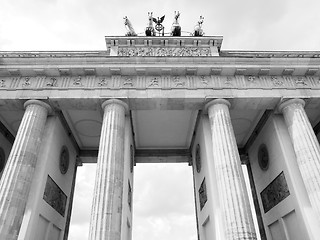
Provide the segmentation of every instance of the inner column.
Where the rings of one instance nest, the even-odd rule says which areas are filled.
[[[246,190],[243,173],[242,174],[241,164],[236,141],[232,125],[229,111],[230,103],[224,99],[217,99],[208,103],[206,107],[209,116],[212,138],[212,144],[213,158],[216,174],[216,178],[219,196],[219,201],[222,207],[224,222],[224,231],[225,239],[232,240],[236,239],[243,240],[256,239],[256,235],[250,208],[248,196]]]
[[[98,154],[96,177],[90,224],[89,239],[94,240],[104,239],[115,240],[121,240],[121,234],[122,201],[123,193],[124,156],[125,120],[125,114],[128,107],[124,102],[116,99],[106,100],[102,105],[102,109],[104,110],[104,114]]]

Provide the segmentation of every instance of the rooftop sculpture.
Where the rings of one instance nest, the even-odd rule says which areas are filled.
[[[126,15],[124,18],[125,22],[124,23],[127,30],[126,36],[137,36],[137,35],[134,29],[133,28],[132,24],[131,23],[127,17]]]
[[[177,11],[173,12],[175,13],[174,19],[171,30],[171,36],[181,36],[181,27],[179,23],[180,12],[179,11],[175,12]]]
[[[194,34],[192,35],[197,36],[203,36],[204,34],[202,27],[203,21],[204,21],[204,17],[202,16],[200,16],[200,19],[197,24],[194,28]]]
[[[165,14],[161,17],[154,18],[153,16],[153,12],[148,12],[148,21],[147,26],[144,33],[139,33],[137,34],[134,30],[132,25],[127,16],[124,17],[125,21],[125,26],[127,30],[126,36],[136,36],[140,35],[145,34],[145,36],[163,36],[167,35],[174,36],[181,36],[182,30],[179,22],[180,16],[180,12],[175,10],[174,14],[174,18],[170,32],[165,33],[164,30],[163,22],[165,18]],[[188,33],[192,36],[204,36],[204,31],[203,33],[202,25],[204,20],[204,16],[200,16],[200,19],[195,26],[193,32],[189,32],[183,31],[187,33]],[[155,22],[155,27],[154,25]]]

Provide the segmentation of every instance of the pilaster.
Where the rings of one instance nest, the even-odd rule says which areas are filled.
[[[116,99],[112,99],[104,102],[102,106],[104,113],[101,135],[100,140],[94,193],[94,197],[92,207],[90,226],[89,239],[94,240],[102,240],[106,239],[113,240],[121,240],[121,225],[122,209],[124,162],[124,150],[125,116],[127,105],[121,101]]]
[[[17,239],[20,229],[25,210],[34,173],[37,162],[37,157],[47,117],[51,110],[51,107],[47,104],[41,101],[35,100],[28,100],[24,105],[26,109],[6,165],[0,184],[0,239],[11,240]]]
[[[220,205],[222,206],[224,221],[224,231],[225,239],[229,240],[238,239],[256,239],[256,235],[250,208],[243,175],[241,167],[241,163],[229,112],[230,103],[224,99],[217,99],[208,103],[206,107],[209,116],[212,136],[212,144],[213,158],[216,175],[217,186],[218,188]]]

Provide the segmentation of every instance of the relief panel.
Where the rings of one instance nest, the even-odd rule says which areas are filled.
[[[48,176],[43,197],[44,200],[62,216],[64,217],[65,213],[67,200],[67,196],[66,195],[54,181],[49,175]]]
[[[265,214],[266,213],[275,206],[283,200],[290,195],[290,194],[286,180],[283,172],[281,172],[264,190],[260,193],[264,210]]]
[[[205,205],[207,201],[207,193],[206,186],[205,177],[201,184],[199,190],[199,198],[200,206],[200,210],[202,210]]]
[[[179,56],[211,56],[211,53],[210,48],[204,47],[205,48],[185,47],[181,47],[177,48],[173,47],[169,48],[165,48],[159,47],[160,48],[148,47],[143,47],[125,48],[121,48],[121,46],[118,50],[118,56],[134,57],[147,56],[154,56],[167,57],[174,56],[172,57]]]

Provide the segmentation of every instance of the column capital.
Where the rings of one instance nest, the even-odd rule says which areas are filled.
[[[281,112],[283,112],[284,108],[288,107],[289,105],[296,104],[301,105],[304,109],[305,103],[306,102],[302,99],[298,98],[293,98],[295,99],[290,99],[285,101],[279,104],[281,105],[278,106],[278,110]]]
[[[40,100],[32,99],[31,100],[27,100],[24,104],[24,108],[26,109],[29,105],[33,105],[32,104],[41,106],[47,110],[48,114],[52,114],[53,112],[53,111],[52,107],[48,104]]]
[[[104,110],[107,105],[112,104],[116,104],[120,105],[124,107],[126,115],[128,113],[129,109],[128,105],[124,102],[118,99],[110,99],[105,101],[101,104],[102,109]]]
[[[213,106],[211,105],[221,104],[226,105],[229,109],[231,105],[231,104],[228,100],[220,98],[218,99],[216,99],[212,100],[206,104],[204,110],[205,108],[206,113],[208,111],[209,107]]]

